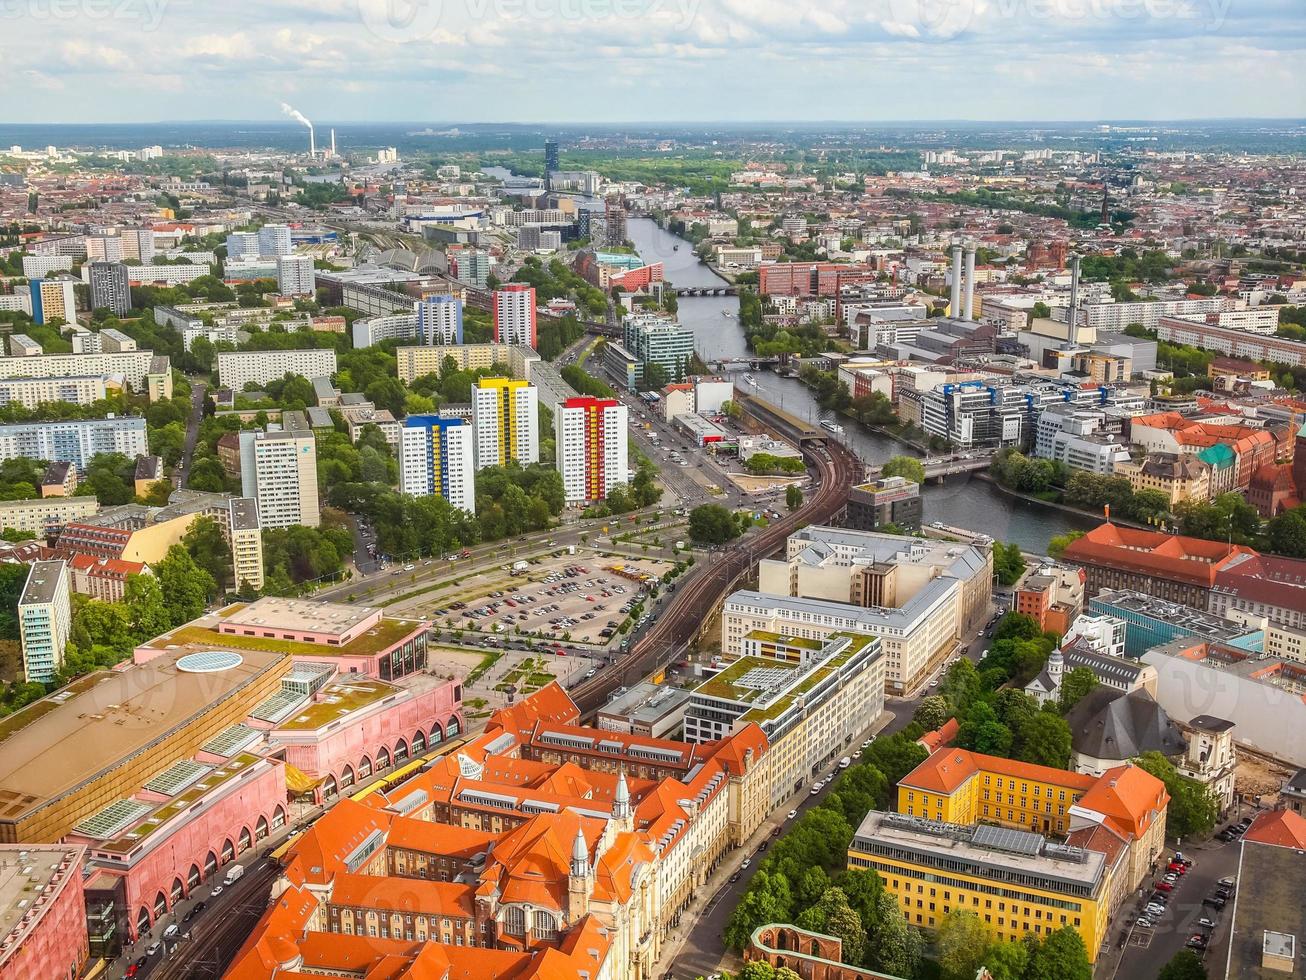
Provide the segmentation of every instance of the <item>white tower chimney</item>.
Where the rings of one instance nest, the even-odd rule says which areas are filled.
[[[310,124],[309,128],[310,138],[310,158],[316,158],[315,137],[315,133],[313,128]]]
[[[331,143],[331,155],[333,158],[337,156],[336,145],[336,136],[334,128],[330,129]]]
[[[973,243],[967,245],[964,256],[965,260],[965,290],[963,319],[969,321],[973,320],[974,304],[975,270],[976,252]]]
[[[961,305],[962,271],[962,248],[960,244],[954,244],[952,250],[952,274],[950,314],[954,319],[959,316]]]

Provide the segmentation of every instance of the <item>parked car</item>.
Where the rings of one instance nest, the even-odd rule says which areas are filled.
[[[1166,892],[1173,891],[1174,885],[1165,881],[1158,881],[1154,883],[1154,888],[1159,891]]]
[[[790,811],[787,815],[786,819],[791,820],[797,817],[798,811],[795,809]]]
[[[1203,917],[1198,920],[1198,926],[1202,928],[1214,929],[1216,925],[1214,921],[1205,917]]]
[[[1203,899],[1203,905],[1211,906],[1217,910],[1222,910],[1226,903],[1224,899],[1214,896],[1209,896]]]

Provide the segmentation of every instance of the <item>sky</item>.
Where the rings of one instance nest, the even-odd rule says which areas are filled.
[[[316,120],[474,122],[816,121],[1181,119],[1306,116],[1306,3],[1301,0],[399,0],[0,0],[0,59],[12,88],[0,114],[8,122],[128,122],[278,118],[286,101]]]

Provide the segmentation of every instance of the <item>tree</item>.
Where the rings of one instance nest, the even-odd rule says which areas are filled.
[[[1269,521],[1266,528],[1267,542],[1270,550],[1277,554],[1295,558],[1306,558],[1306,507],[1299,507],[1283,512]]]
[[[1072,926],[1064,926],[1046,937],[1043,942],[1031,948],[1025,976],[1026,980],[1092,980],[1093,971],[1082,937]]]
[[[842,940],[844,962],[854,964],[860,962],[864,953],[865,932],[860,914],[850,906],[847,895],[837,886],[826,890],[818,903],[803,910],[797,918],[797,925],[801,928],[834,936]]]
[[[1010,586],[1019,581],[1025,570],[1026,566],[1025,560],[1018,544],[998,542],[993,543],[993,557],[994,571],[1003,586]]]
[[[918,705],[913,718],[926,731],[933,731],[941,727],[951,715],[948,699],[942,695],[931,695],[922,699]]]
[[[891,791],[894,786],[928,757],[928,751],[905,734],[900,732],[895,735],[876,739],[863,755],[866,760],[883,774]]]
[[[954,909],[944,916],[938,925],[936,939],[941,977],[945,980],[973,980],[984,961],[990,941],[989,929],[975,913]]]
[[[1158,980],[1207,980],[1208,975],[1200,957],[1196,952],[1188,949],[1178,951],[1162,969],[1158,976]]]
[[[157,564],[155,571],[163,596],[169,627],[174,627],[199,617],[217,592],[217,585],[212,575],[197,565],[183,545],[179,544],[169,548],[163,560]]]
[[[692,539],[700,544],[713,545],[722,545],[738,537],[741,532],[732,512],[724,506],[716,504],[706,504],[693,509],[689,516],[689,532]]]
[[[20,631],[16,612],[18,603],[25,585],[30,569],[27,565],[15,563],[13,564],[0,564],[0,639],[16,641],[20,639]]]
[[[1014,740],[1012,731],[999,718],[993,707],[986,701],[978,701],[968,712],[959,726],[956,741],[958,747],[988,755],[1008,757]]]
[[[732,914],[724,934],[724,941],[729,948],[740,952],[746,947],[756,927],[772,922],[783,922],[789,919],[792,906],[792,898],[788,880],[783,874],[773,874],[762,868],[754,875],[743,898]]]
[[[1012,941],[1000,941],[992,944],[987,951],[984,964],[992,976],[994,980],[1024,980],[1029,962],[1029,949],[1024,943]]]
[[[943,678],[939,694],[946,699],[952,714],[960,715],[965,713],[982,691],[982,684],[974,663],[966,658],[961,658],[950,666]]]
[[[1086,532],[1080,531],[1070,531],[1065,534],[1054,536],[1050,541],[1048,547],[1048,555],[1056,560],[1062,558],[1066,549],[1075,541],[1084,536]]]
[[[1062,714],[1068,713],[1081,699],[1092,691],[1098,684],[1097,677],[1089,667],[1077,667],[1062,676],[1059,698],[1059,708]]]
[[[232,557],[230,547],[220,525],[213,518],[200,517],[193,522],[182,539],[182,543],[197,565],[206,571],[219,585],[230,584],[232,572]]]
[[[132,633],[143,639],[157,636],[171,627],[159,580],[153,574],[129,575],[124,590],[124,603],[127,608]]]
[[[1030,310],[1030,319],[1050,319],[1051,315],[1051,308],[1045,303],[1041,301],[1037,301]]]
[[[1054,713],[1047,711],[1040,711],[1022,724],[1017,733],[1018,748],[1015,755],[1019,760],[1058,769],[1067,769],[1071,753],[1071,732],[1066,722]]]
[[[1219,815],[1219,800],[1203,786],[1194,780],[1181,776],[1172,764],[1160,752],[1146,752],[1134,761],[1140,767],[1162,781],[1170,797],[1170,803],[1167,810],[1167,836],[1179,838],[1206,835],[1213,829]]]
[[[907,977],[916,976],[923,954],[923,942],[919,931],[909,926],[895,896],[883,891],[876,900],[873,921],[868,925],[864,960],[871,969],[893,976]]]
[[[87,471],[83,482],[91,494],[95,496],[102,506],[110,506],[129,503],[135,500],[134,483],[134,463],[121,454],[113,453],[95,455],[87,466]]]
[[[880,470],[883,477],[898,476],[919,484],[924,483],[925,477],[924,467],[920,460],[913,457],[900,455],[890,458]]]
[[[786,489],[785,495],[787,508],[791,512],[796,511],[802,507],[803,501],[803,493],[801,488],[795,484],[790,484]]]

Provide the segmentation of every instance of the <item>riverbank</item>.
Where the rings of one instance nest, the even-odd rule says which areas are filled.
[[[1101,522],[1106,520],[1105,516],[1096,512],[1058,502],[1048,501],[1036,496],[1019,492],[1005,486],[998,481],[988,471],[978,471],[971,474],[974,478],[984,481],[1006,496],[1034,505],[1087,519],[1095,519]],[[1143,530],[1156,530],[1149,525],[1118,517],[1111,517],[1111,523]]]

